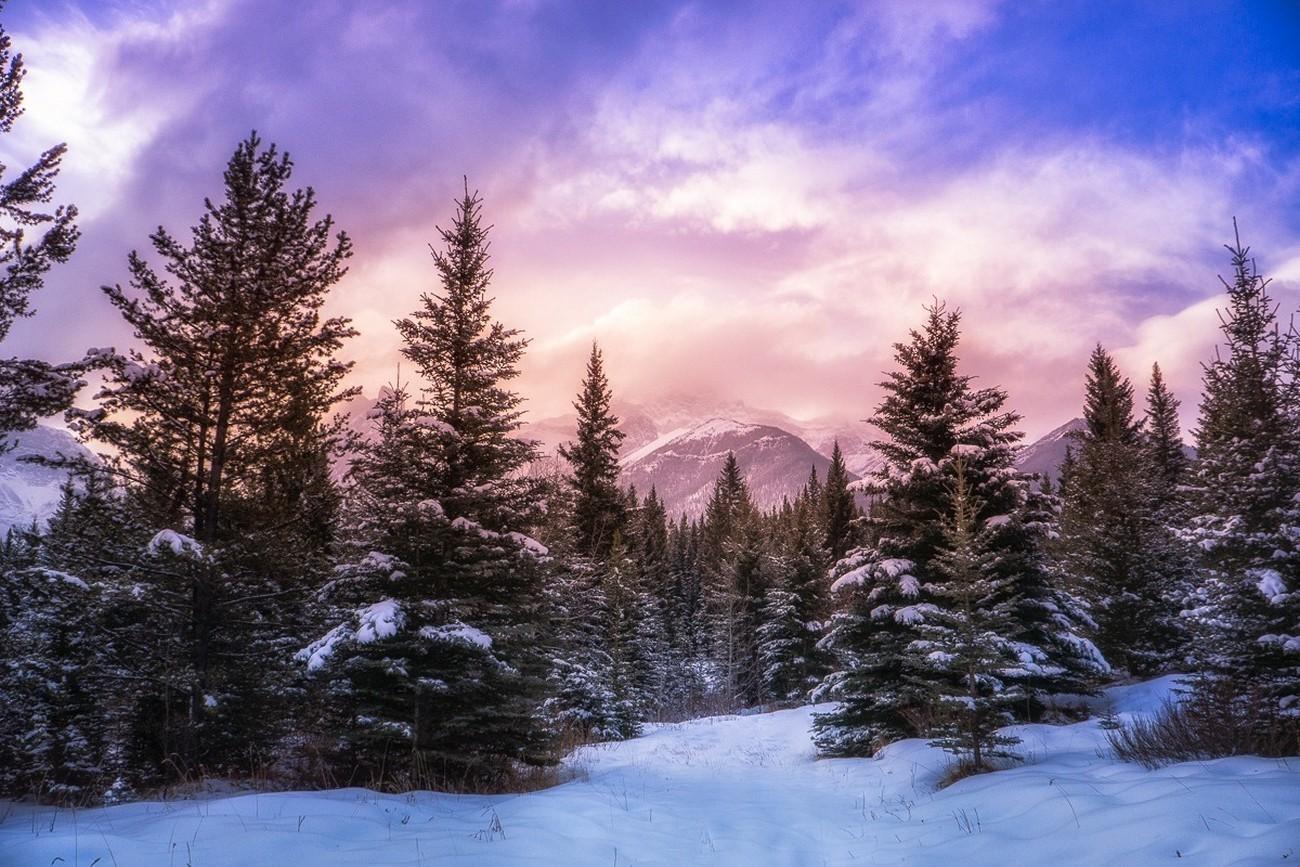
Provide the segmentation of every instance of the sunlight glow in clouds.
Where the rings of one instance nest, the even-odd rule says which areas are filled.
[[[565,410],[592,338],[603,342],[616,390],[634,401],[667,392],[712,393],[796,415],[867,416],[891,349],[935,296],[966,311],[965,359],[973,373],[1008,387],[1030,433],[1040,433],[1078,412],[1084,360],[1097,340],[1113,348],[1137,382],[1158,359],[1194,418],[1200,363],[1216,339],[1214,309],[1234,214],[1287,310],[1300,304],[1300,19],[1284,4],[1139,8],[1119,17],[1083,4],[901,3],[774,5],[547,3],[468,4],[267,2],[38,4],[16,0],[4,14],[32,70],[18,144],[27,150],[65,139],[71,145],[61,195],[83,206],[85,239],[75,261],[53,277],[17,338],[51,357],[76,355],[113,327],[95,287],[124,278],[125,255],[159,223],[179,232],[195,221],[236,141],[253,127],[294,154],[299,182],[317,187],[322,205],[358,240],[352,271],[332,303],[363,331],[350,352],[368,389],[392,377],[397,355],[391,320],[409,312],[434,279],[426,251],[464,173],[484,194],[493,232],[499,317],[534,337],[521,386],[538,416]]]

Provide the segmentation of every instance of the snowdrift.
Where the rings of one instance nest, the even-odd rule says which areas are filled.
[[[916,739],[891,745],[875,760],[815,760],[809,733],[814,708],[711,719],[654,727],[637,740],[587,747],[570,756],[576,780],[546,791],[510,796],[465,796],[423,792],[394,797],[359,789],[304,793],[248,794],[199,800],[141,803],[79,811],[0,804],[0,865],[192,865],[202,867],[225,865],[747,865],[902,864],[912,865],[1103,864],[1274,864],[1300,860],[1300,759],[1234,758],[1147,770],[1111,759],[1097,720],[1066,726],[1015,726],[1026,761],[1016,768],[966,779],[938,792],[934,788],[950,757]],[[1109,690],[1105,698],[1123,719],[1154,711],[1170,693],[1174,677]]]

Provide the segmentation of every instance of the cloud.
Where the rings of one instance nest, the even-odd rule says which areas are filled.
[[[12,339],[57,355],[128,338],[94,288],[123,278],[125,254],[160,223],[178,232],[195,221],[236,141],[254,127],[295,154],[298,183],[315,185],[321,202],[358,241],[353,269],[330,302],[331,311],[353,316],[364,334],[350,349],[360,382],[372,388],[392,377],[398,355],[391,320],[408,314],[434,280],[425,245],[447,219],[464,173],[483,193],[493,230],[497,314],[534,337],[521,385],[539,415],[566,409],[591,339],[600,339],[619,395],[635,399],[666,391],[710,391],[798,415],[861,418],[876,404],[881,372],[929,299],[939,297],[965,312],[964,359],[983,382],[1004,384],[1036,433],[1078,412],[1086,354],[1097,340],[1114,348],[1135,379],[1159,359],[1187,406],[1195,403],[1199,362],[1216,338],[1212,314],[1231,216],[1240,215],[1267,268],[1300,281],[1292,201],[1300,187],[1300,162],[1277,132],[1244,123],[1225,133],[1196,113],[1129,135],[1116,117],[1062,113],[1068,91],[1033,102],[1004,86],[1073,65],[1088,87],[1088,45],[1064,57],[1035,52],[1034,12],[996,3],[752,4],[483,3],[434,8],[414,0],[367,4],[322,3],[306,16],[289,1],[214,0],[201,6],[125,7],[96,19],[73,11],[34,18],[14,39],[30,62],[29,109],[12,142],[24,149],[68,139],[71,151],[60,192],[87,212],[82,250],[37,300],[43,312]]]

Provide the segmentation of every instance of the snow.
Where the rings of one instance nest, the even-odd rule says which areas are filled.
[[[164,548],[177,556],[191,556],[197,558],[202,557],[203,550],[201,544],[193,538],[170,529],[164,529],[156,534],[150,541],[146,547],[147,553],[152,556],[157,556]]]
[[[1233,758],[1176,765],[1153,771],[1111,759],[1097,720],[1066,726],[1014,726],[1026,762],[1010,769],[968,778],[936,792],[949,755],[916,739],[891,744],[875,759],[815,760],[809,733],[813,713],[824,706],[652,726],[637,740],[580,748],[566,763],[574,778],[560,786],[529,794],[457,796],[426,792],[387,796],[356,788],[311,793],[245,794],[74,811],[24,805],[0,806],[0,864],[201,865],[536,865],[849,865],[1167,864],[1236,865],[1287,863],[1300,855],[1300,759]],[[1094,702],[1127,720],[1155,709],[1172,694],[1174,677],[1112,689]]]
[[[1282,604],[1288,597],[1284,580],[1280,573],[1272,569],[1263,568],[1259,569],[1249,570],[1250,577],[1256,581],[1256,586],[1260,593],[1273,604]]]
[[[633,464],[656,451],[660,448],[691,430],[689,426],[676,428],[658,437],[636,449],[620,457],[620,464],[625,467]]]
[[[485,650],[490,650],[493,643],[491,637],[479,629],[459,622],[437,627],[426,626],[421,628],[419,633],[421,637],[432,640],[450,640],[463,641],[477,646]]]
[[[83,590],[89,590],[88,584],[81,578],[65,572],[44,567],[37,567],[38,571],[51,581],[59,583],[66,583]]]
[[[540,559],[547,557],[550,550],[540,542],[525,534],[513,531],[504,533],[499,533],[483,527],[476,522],[464,517],[458,517],[451,521],[451,526],[463,532],[473,533],[486,540],[509,539],[525,553],[535,558]]]
[[[308,672],[314,672],[326,665],[340,643],[349,639],[353,634],[351,629],[347,624],[337,626],[296,654],[295,659],[306,663]]]
[[[396,635],[405,622],[405,616],[398,602],[391,599],[385,599],[362,608],[358,613],[358,626],[356,630],[355,638],[359,643],[366,644]]]

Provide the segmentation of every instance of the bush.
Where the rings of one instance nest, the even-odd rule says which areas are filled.
[[[1122,727],[1108,731],[1107,738],[1117,757],[1153,769],[1170,764],[1240,755],[1286,756],[1300,753],[1300,718],[1281,713],[1275,700],[1262,691],[1240,686],[1229,680],[1205,678],[1199,681],[1191,692],[1180,701],[1167,701],[1153,717],[1138,719]]]

